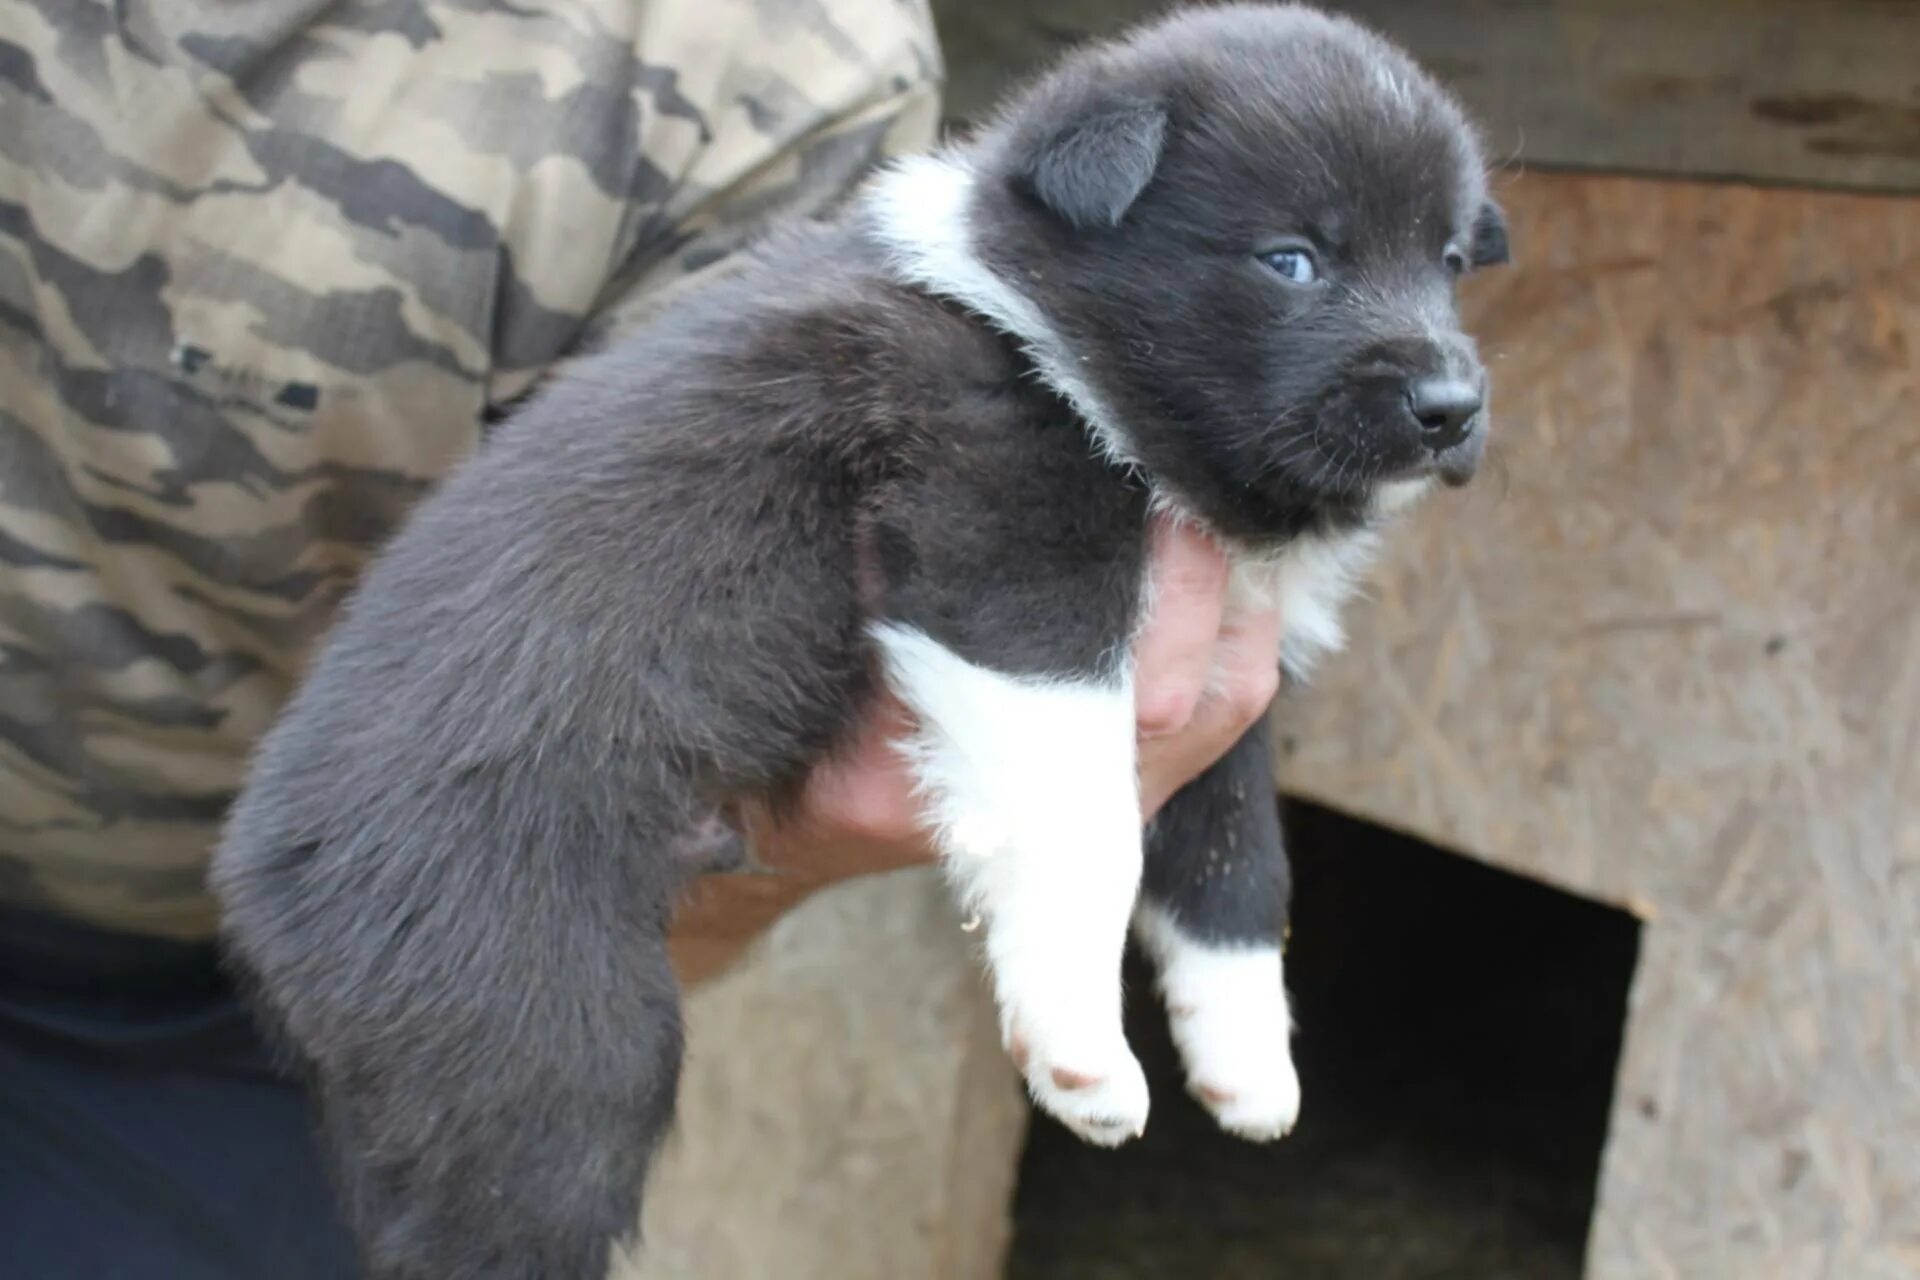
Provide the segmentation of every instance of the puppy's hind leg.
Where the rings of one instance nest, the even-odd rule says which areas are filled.
[[[582,760],[542,779],[480,766],[443,782],[396,789],[387,803],[348,808],[334,791],[320,811],[354,817],[315,840],[312,793],[343,780],[308,759],[274,754],[243,798],[216,865],[229,949],[301,1058],[312,1085],[347,1220],[360,1244],[368,1280],[599,1280],[613,1248],[637,1230],[642,1181],[670,1121],[681,1061],[679,998],[664,939],[675,877],[643,826],[607,823],[567,780],[585,772]]]
[[[1136,933],[1157,967],[1174,1037],[1187,1071],[1189,1089],[1228,1131],[1255,1141],[1273,1140],[1290,1131],[1297,1117],[1301,1092],[1290,1052],[1292,1022],[1284,980],[1282,953],[1289,894],[1289,873],[1275,799],[1269,733],[1264,718],[1227,755],[1168,801],[1150,830]]]
[[[980,917],[1006,1045],[1037,1103],[1090,1143],[1116,1145],[1143,1132],[1149,1107],[1145,1079],[1122,1030],[1120,968],[1141,869],[1141,832],[1134,755],[1134,716],[1130,674],[1068,681],[1009,676],[970,663],[918,631],[884,626],[878,634],[894,688],[919,715],[923,733],[914,747],[916,765],[941,830],[948,874],[965,906]]]

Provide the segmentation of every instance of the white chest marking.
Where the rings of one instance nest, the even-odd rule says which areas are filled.
[[[1377,533],[1360,531],[1329,538],[1315,537],[1299,539],[1274,558],[1234,557],[1231,562],[1228,603],[1229,611],[1279,610],[1283,627],[1281,661],[1289,679],[1305,680],[1321,658],[1340,651],[1346,640],[1341,614],[1372,562],[1380,543]]]
[[[1270,558],[1235,552],[1230,558],[1229,611],[1279,609],[1284,630],[1281,660],[1288,677],[1305,680],[1320,660],[1342,649],[1346,639],[1341,614],[1371,568],[1382,545],[1382,527],[1392,517],[1413,505],[1432,489],[1429,479],[1388,483],[1375,495],[1371,527],[1335,535],[1301,537]]]

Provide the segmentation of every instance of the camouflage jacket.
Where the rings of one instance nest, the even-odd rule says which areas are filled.
[[[877,157],[932,142],[941,66],[924,0],[0,0],[0,899],[127,931],[193,939],[212,930],[203,868],[252,743],[274,715],[359,568],[426,484],[479,443],[485,423],[581,342],[648,308],[775,217],[812,212],[846,191]]]

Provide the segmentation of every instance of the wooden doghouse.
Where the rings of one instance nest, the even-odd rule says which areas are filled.
[[[1920,198],[1920,6],[1897,0],[1362,0],[1343,7],[1397,37],[1464,95],[1507,164],[1497,184],[1513,223],[1518,265],[1470,283],[1466,302],[1495,374],[1496,462],[1473,490],[1434,501],[1405,532],[1352,626],[1354,646],[1288,707],[1282,789],[1638,916],[1644,922],[1586,1255],[1591,1280],[1882,1279],[1920,1275]],[[912,873],[833,894],[780,925],[761,960],[697,997],[683,1129],[660,1182],[648,1276],[982,1280],[997,1274],[1021,1129],[1018,1085],[999,1054],[976,974],[932,875]],[[963,122],[1054,48],[1145,14],[1143,0],[934,0],[949,63],[949,114]]]

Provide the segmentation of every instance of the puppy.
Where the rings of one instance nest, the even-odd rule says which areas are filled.
[[[1283,665],[1297,675],[1340,642],[1339,607],[1389,515],[1436,481],[1465,482],[1485,440],[1484,373],[1455,316],[1455,278],[1507,255],[1481,152],[1456,104],[1398,50],[1352,24],[1297,7],[1228,6],[1180,14],[1064,59],[973,140],[890,169],[837,220],[774,236],[734,272],[544,390],[425,502],[378,559],[257,757],[215,861],[229,949],[310,1074],[351,1224],[380,1280],[596,1277],[636,1222],[643,1174],[672,1114],[682,1042],[665,938],[692,844],[738,804],[784,804],[885,683],[918,713],[911,753],[960,900],[979,917],[1007,1044],[1038,1103],[1090,1141],[1115,1144],[1144,1129],[1148,1090],[1122,1033],[1119,967],[1130,923],[1156,960],[1195,1091],[1231,1130],[1264,1140],[1290,1128],[1298,1105],[1279,946],[1288,890],[1265,731],[1255,731],[1168,806],[1142,850],[1128,647],[1147,600],[1145,530],[1156,506],[1206,527],[1232,547],[1239,605],[1278,600],[1287,622]]]

